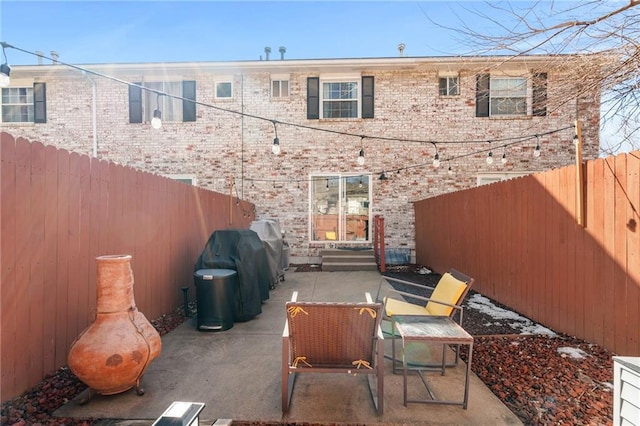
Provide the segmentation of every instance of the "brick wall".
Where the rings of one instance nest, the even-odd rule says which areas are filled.
[[[414,249],[413,201],[474,186],[478,173],[539,171],[574,163],[573,129],[539,138],[542,154],[537,160],[532,157],[535,140],[506,148],[508,163],[503,166],[501,143],[439,143],[438,150],[443,164],[436,170],[430,165],[435,151],[431,143],[410,143],[368,138],[362,140],[366,161],[362,167],[356,164],[362,134],[389,138],[461,142],[488,140],[538,134],[572,125],[579,109],[585,140],[585,158],[594,158],[598,151],[598,97],[581,98],[577,109],[575,101],[564,103],[545,117],[501,118],[475,118],[475,70],[460,69],[460,97],[438,97],[438,74],[433,65],[426,64],[406,70],[396,67],[359,69],[349,75],[375,75],[375,119],[306,120],[306,77],[327,75],[320,64],[307,73],[293,68],[290,72],[290,97],[281,99],[270,98],[270,70],[266,64],[260,71],[239,69],[226,75],[233,75],[234,98],[230,100],[214,100],[215,75],[197,68],[168,74],[174,79],[197,80],[197,102],[248,114],[244,116],[198,104],[196,122],[164,123],[160,130],[152,129],[148,123],[129,124],[128,85],[98,77],[88,77],[60,66],[42,67],[14,67],[11,80],[19,83],[21,74],[47,83],[47,124],[2,125],[13,134],[90,155],[93,149],[92,87],[95,83],[97,156],[157,174],[187,174],[196,176],[198,185],[228,194],[230,176],[235,178],[234,193],[256,205],[258,217],[279,218],[291,248],[291,263],[304,263],[316,260],[325,244],[309,242],[309,175],[315,173],[372,173],[372,214],[384,215],[387,247]],[[103,73],[129,82],[162,80],[146,71],[127,72],[123,66],[116,71],[105,66]],[[278,157],[270,153],[275,128],[269,119],[347,133],[346,135],[278,124],[277,129],[282,151]],[[552,103],[559,84],[555,74],[549,73],[548,101]],[[471,154],[492,146],[495,162],[490,166],[485,163],[486,152]],[[387,170],[388,181],[379,181],[378,174]],[[446,158],[463,156],[449,163]],[[446,172],[450,164],[454,175]]]

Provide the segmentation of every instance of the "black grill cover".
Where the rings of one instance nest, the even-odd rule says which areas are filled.
[[[194,272],[201,269],[229,269],[236,270],[238,274],[238,288],[236,294],[234,321],[247,321],[261,313],[261,303],[269,298],[270,268],[268,262],[266,250],[263,243],[255,232],[251,230],[217,230],[210,236],[203,251],[195,264]]]

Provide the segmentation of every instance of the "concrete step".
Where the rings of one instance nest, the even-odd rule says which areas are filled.
[[[322,255],[322,261],[324,265],[324,263],[333,262],[354,263],[371,262],[375,262],[375,258],[372,254],[366,255],[354,254],[349,255]]]
[[[352,262],[327,262],[329,263],[323,261],[322,266],[322,271],[330,271],[328,272],[337,271],[377,271],[379,266],[374,262],[358,262],[360,263]]]

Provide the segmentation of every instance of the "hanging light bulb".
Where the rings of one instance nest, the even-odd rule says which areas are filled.
[[[275,135],[271,149],[273,154],[275,155],[279,155],[281,151],[281,149],[279,143],[279,139],[277,133],[277,131],[276,120],[272,121],[274,128]]]
[[[536,135],[536,144],[535,148],[533,152],[533,157],[536,158],[540,157],[540,147],[539,142],[538,135]]]
[[[577,134],[574,134],[573,141],[573,143],[576,147],[579,143],[579,139]]]
[[[490,151],[487,156],[485,162],[489,165],[493,164],[493,156],[491,151]]]
[[[386,180],[388,179],[384,171],[380,174],[379,179],[380,180]]]
[[[8,64],[7,58],[5,50],[5,47],[12,47],[6,43],[2,42],[2,47],[4,58],[4,62],[0,66],[0,87],[5,87],[9,86],[10,82],[10,72],[11,70]]]
[[[152,128],[156,129],[160,129],[162,125],[162,123],[161,116],[162,116],[160,108],[159,103],[160,94],[157,94],[157,108],[155,109],[153,113],[153,117],[151,121],[151,124]]]
[[[359,152],[359,157],[358,155],[357,161],[358,165],[363,166],[365,162],[364,151],[362,147]]]
[[[438,168],[440,166],[440,162],[439,155],[436,151],[436,154],[434,156],[433,162],[432,164],[434,168]]]
[[[447,171],[448,175],[452,176],[454,173],[453,169],[452,168],[450,164]]]
[[[362,188],[363,187],[362,176],[360,176],[359,183],[359,188]]]
[[[278,155],[279,155],[281,151],[278,137],[275,137],[273,141],[272,147],[271,149],[273,154]]]
[[[501,158],[501,162],[502,164],[506,164],[507,163],[506,150],[505,151],[502,156]]]

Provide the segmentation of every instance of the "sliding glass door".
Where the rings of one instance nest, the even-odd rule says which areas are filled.
[[[310,180],[310,241],[360,242],[370,242],[370,216],[371,208],[370,175],[346,175],[332,174],[330,175],[311,175]]]

